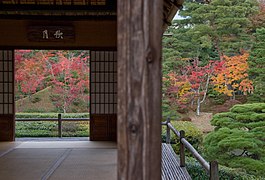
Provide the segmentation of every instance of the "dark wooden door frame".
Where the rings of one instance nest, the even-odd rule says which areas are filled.
[[[118,0],[118,78],[118,180],[157,180],[161,179],[161,118],[161,58],[162,16],[162,0]]]
[[[0,56],[0,71],[1,75],[0,82],[0,109],[1,107],[0,114],[0,141],[14,141],[15,139],[15,115],[14,117],[15,110],[14,89],[14,50],[12,49],[1,49]]]

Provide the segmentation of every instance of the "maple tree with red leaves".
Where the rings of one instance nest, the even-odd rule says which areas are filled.
[[[81,57],[84,55],[80,54],[77,56],[73,53],[62,51],[58,51],[57,55],[58,57],[58,63],[55,63],[48,69],[51,74],[51,79],[50,83],[52,86],[52,90],[55,95],[53,100],[56,102],[55,105],[62,108],[63,112],[66,113],[71,103],[76,99],[80,98],[84,96],[84,92],[88,89],[89,81],[88,76],[89,78],[89,69],[87,65],[88,63],[88,57]],[[88,96],[86,96],[87,102],[88,100]]]
[[[204,66],[199,66],[199,61],[195,60],[192,64],[183,68],[181,76],[175,73],[171,72],[168,76],[168,80],[170,84],[167,90],[168,96],[170,97],[171,103],[177,105],[181,109],[185,109],[189,107],[196,105],[196,115],[200,115],[201,104],[205,101],[206,97],[209,87],[211,78],[216,70],[217,70],[221,63],[222,62],[216,61],[217,62],[212,61],[208,64]]]
[[[204,66],[199,66],[199,61],[195,59],[192,65],[184,66],[180,75],[174,72],[170,72],[164,80],[169,82],[166,93],[167,97],[169,97],[171,104],[176,106],[180,109],[184,109],[196,107],[196,114],[200,115],[201,104],[205,102],[209,88],[213,86],[213,89],[218,93],[233,97],[235,100],[235,92],[242,92],[245,94],[253,92],[253,88],[252,81],[248,79],[248,72],[247,74],[248,66],[247,61],[249,54],[245,53],[243,54],[230,57],[224,55],[221,61],[209,61],[209,63]]]
[[[71,51],[39,50],[18,50],[15,52],[16,72],[16,91],[21,93],[23,95],[30,96],[38,91],[47,87],[51,85],[52,97],[51,95],[52,100],[56,107],[65,113],[69,110],[69,106],[76,100],[81,99],[87,102],[89,97],[88,93],[89,79],[89,65],[88,67],[89,57],[86,51]]]
[[[15,67],[16,74],[15,79],[17,86],[17,91],[20,91],[19,90],[25,94],[30,96],[35,93],[36,93],[37,89],[39,89],[43,88],[43,82],[45,78],[46,74],[46,70],[45,63],[43,60],[38,58],[38,54],[37,54],[33,56],[31,55],[32,51],[28,50],[17,50],[15,53],[15,57],[16,69]]]

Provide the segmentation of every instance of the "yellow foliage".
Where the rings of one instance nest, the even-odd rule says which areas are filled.
[[[248,66],[247,60],[249,56],[248,52],[243,54],[244,55],[238,55],[230,57],[226,56],[223,57],[225,62],[224,61],[224,66],[221,72],[216,73],[211,79],[214,84],[214,88],[217,92],[225,94],[229,96],[232,96],[232,94],[235,90],[239,90],[245,92],[251,93],[253,90],[252,82],[248,79],[248,76],[247,71],[249,67]]]

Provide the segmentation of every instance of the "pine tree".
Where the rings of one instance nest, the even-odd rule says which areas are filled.
[[[250,69],[249,70],[249,74],[253,81],[254,85],[254,93],[250,98],[250,100],[255,101],[261,102],[265,102],[265,28],[259,28],[261,29],[257,29],[255,36],[256,36],[256,42],[254,45],[252,50],[248,61]]]
[[[251,45],[251,33],[249,33],[251,26],[251,22],[249,19],[250,15],[258,11],[258,4],[256,0],[223,0],[201,1],[197,1],[189,0],[184,5],[184,10],[179,14],[187,18],[182,22],[186,24],[185,26],[190,28],[189,35],[196,39],[200,43],[200,39],[204,37],[208,37],[208,41],[218,53],[220,58],[221,58],[223,54],[229,55],[233,55],[241,53],[241,49],[250,49]],[[204,40],[201,42],[205,42]]]

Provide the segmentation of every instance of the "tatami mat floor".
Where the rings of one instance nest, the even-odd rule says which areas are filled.
[[[31,141],[24,142],[18,141],[20,142],[13,142],[9,143],[5,142],[0,142],[0,180],[36,180],[40,179],[43,180],[47,179],[58,180],[62,179],[67,180],[117,180],[117,154],[116,143],[108,142],[77,141],[41,141],[29,142]]]

